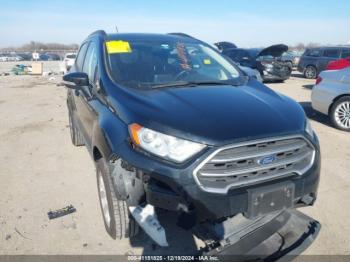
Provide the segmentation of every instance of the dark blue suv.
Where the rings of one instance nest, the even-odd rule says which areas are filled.
[[[177,224],[191,231],[207,243],[207,252],[246,253],[274,235],[278,238],[287,236],[285,246],[277,249],[276,257],[284,255],[297,247],[306,246],[312,242],[320,227],[318,222],[296,211],[296,207],[312,205],[316,198],[320,169],[320,151],[317,137],[311,128],[301,106],[289,98],[273,91],[245,74],[233,63],[229,61],[208,44],[183,34],[107,34],[103,31],[97,31],[89,36],[81,45],[75,64],[64,78],[68,91],[67,101],[72,142],[76,146],[85,145],[95,162],[100,203],[106,229],[112,238],[134,237],[140,227],[161,246],[167,246],[166,231],[157,219],[157,212],[161,209],[171,211],[177,218]],[[273,245],[278,246],[282,242],[276,241]]]
[[[304,77],[310,79],[314,79],[318,76],[320,72],[326,70],[328,64],[333,61],[350,56],[350,47],[342,46],[338,46],[336,47],[323,47],[311,48],[307,49],[301,57],[298,66],[298,71],[303,73]]]

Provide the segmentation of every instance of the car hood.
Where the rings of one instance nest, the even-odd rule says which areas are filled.
[[[305,117],[304,112],[300,105],[287,97],[278,94],[256,81],[250,80],[247,86],[216,86],[182,87],[143,91],[127,89],[123,96],[116,100],[111,97],[111,102],[120,116],[127,124],[136,123],[163,133],[211,145],[217,145],[230,143],[241,140],[299,133],[303,130],[305,123]]]
[[[283,44],[279,44],[277,45],[273,45],[261,50],[259,54],[258,53],[258,57],[261,56],[266,56],[281,57],[284,52],[288,51],[288,46]]]

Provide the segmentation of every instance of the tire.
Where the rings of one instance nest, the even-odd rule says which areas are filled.
[[[69,109],[69,122],[70,130],[71,140],[73,144],[73,145],[77,146],[81,146],[85,145],[85,144],[83,136],[80,131],[78,127],[73,118],[72,114]]]
[[[293,69],[293,63],[289,61],[288,60],[287,65],[290,69],[291,72]]]
[[[350,96],[345,96],[335,101],[330,110],[330,118],[332,125],[338,129],[345,131],[350,132]]]
[[[317,77],[317,71],[316,67],[312,66],[307,66],[304,72],[304,74],[305,78],[310,79],[316,79]]]
[[[139,225],[130,214],[126,201],[117,199],[109,169],[109,168],[103,158],[100,158],[96,163],[97,182],[99,195],[99,199],[102,215],[104,222],[105,228],[108,234],[114,239],[119,239],[130,238],[134,237],[138,234],[139,230]]]

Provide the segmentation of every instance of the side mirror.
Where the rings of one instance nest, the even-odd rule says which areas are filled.
[[[65,81],[65,85],[69,88],[75,89],[79,89],[79,87],[86,86],[89,84],[88,74],[81,72],[72,72],[74,73],[69,73],[63,76],[63,80]]]

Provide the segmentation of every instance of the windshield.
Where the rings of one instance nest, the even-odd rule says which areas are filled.
[[[152,88],[181,85],[181,83],[191,82],[193,83],[206,82],[229,83],[240,77],[240,73],[232,64],[211,48],[203,44],[195,42],[180,42],[173,40],[167,41],[138,41],[122,42],[130,47],[127,51],[115,50],[116,52],[107,51],[108,55],[107,58],[111,74],[114,80],[118,83],[128,87],[139,88]]]

